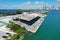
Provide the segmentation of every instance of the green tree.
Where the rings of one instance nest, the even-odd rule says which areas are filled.
[[[22,14],[22,12],[18,10],[14,13],[18,14]]]
[[[17,40],[23,37],[24,37],[25,33],[28,32],[24,27],[21,27],[21,26],[14,23],[10,21],[8,26],[6,26],[15,32],[17,33],[13,35],[9,40]]]

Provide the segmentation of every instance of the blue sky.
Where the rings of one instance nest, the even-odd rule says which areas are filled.
[[[48,6],[48,7],[53,5],[57,7],[60,6],[60,0],[0,0],[0,9],[26,9],[24,8],[28,9],[31,8],[35,9],[36,8],[40,8],[44,6],[44,5]]]

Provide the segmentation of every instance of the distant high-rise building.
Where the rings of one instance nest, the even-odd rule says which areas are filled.
[[[60,10],[60,7],[56,7],[56,10]]]
[[[57,8],[60,10],[60,7]]]
[[[55,10],[56,8],[53,4],[50,8],[51,10]]]

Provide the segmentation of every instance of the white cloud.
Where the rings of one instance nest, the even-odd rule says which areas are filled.
[[[36,1],[35,4],[39,4],[41,2]]]
[[[10,6],[4,7],[6,6],[1,7],[1,9],[5,9],[3,8],[8,9],[33,9],[42,8],[42,7],[44,4],[44,2],[38,2],[40,1],[31,2],[30,1],[17,5]],[[47,6],[47,3],[46,4]]]
[[[56,0],[59,1],[60,3],[60,0]]]
[[[35,1],[35,4],[43,4],[45,2],[41,2]]]
[[[28,5],[32,3],[29,1],[24,4],[28,4]]]

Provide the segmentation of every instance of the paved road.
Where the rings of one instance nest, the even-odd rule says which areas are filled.
[[[7,19],[12,18],[19,16],[20,14],[19,15],[15,15],[7,16],[0,17],[0,19],[2,19],[9,18]]]
[[[4,32],[0,31],[0,40],[4,40],[5,39],[1,36],[5,36],[8,35]]]
[[[19,15],[15,15],[7,16],[0,17],[0,27],[8,24],[6,21],[11,20],[11,19],[16,17],[20,15],[19,13]]]
[[[10,16],[6,16],[0,17],[0,27],[8,24],[9,23],[5,22],[15,17],[19,16],[20,15],[14,15]],[[0,31],[0,40],[4,40],[5,39],[1,37],[6,35],[6,32],[4,32]]]
[[[8,23],[1,21],[0,22],[1,23],[2,23],[6,25],[8,24]]]

